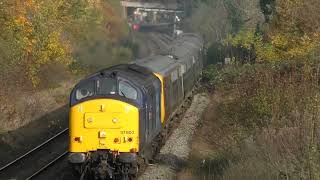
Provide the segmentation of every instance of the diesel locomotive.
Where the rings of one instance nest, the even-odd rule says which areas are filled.
[[[200,77],[204,62],[203,39],[199,36],[195,34],[182,34],[173,42],[167,53],[140,59],[128,64],[117,65],[100,71],[80,81],[73,89],[70,96],[70,118],[69,161],[82,176],[83,180],[91,178],[98,179],[130,179],[137,174],[141,159],[144,160],[151,158],[150,151],[153,141],[166,126],[168,121],[190,93]]]

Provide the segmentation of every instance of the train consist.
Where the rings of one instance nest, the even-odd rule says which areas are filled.
[[[70,134],[69,161],[80,173],[83,179],[130,179],[137,174],[140,162],[151,158],[152,143],[166,126],[168,121],[190,93],[197,81],[200,77],[203,65],[203,41],[201,37],[195,34],[182,34],[172,44],[170,50],[167,54],[158,55],[138,60],[128,64],[123,64],[102,70],[84,79],[77,84],[72,91],[70,97]]]

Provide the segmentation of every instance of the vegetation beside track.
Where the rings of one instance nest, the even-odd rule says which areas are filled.
[[[319,55],[320,51],[319,36],[320,18],[316,12],[320,9],[319,4],[314,0],[301,0],[283,1],[271,0],[251,1],[257,5],[247,11],[244,5],[250,1],[236,3],[232,0],[202,2],[210,6],[199,6],[200,9],[214,9],[220,7],[224,13],[218,13],[223,20],[223,26],[209,26],[222,21],[208,18],[209,14],[205,15],[201,11],[197,12],[206,18],[206,26],[194,26],[202,33],[213,40],[208,42],[208,62],[213,64],[204,71],[204,84],[212,93],[212,102],[208,109],[203,122],[193,142],[193,152],[190,158],[191,162],[180,175],[181,179],[193,178],[210,179],[320,179],[319,168],[320,148],[319,119],[320,107],[319,79],[320,68]],[[246,22],[251,22],[259,17],[249,13],[261,10],[263,17],[263,21],[255,21],[254,26]],[[228,10],[230,3],[239,13],[235,20]],[[237,29],[229,28],[229,30],[223,27],[238,27]],[[228,64],[224,64],[226,59],[230,60]]]
[[[215,87],[215,93],[212,97],[212,104],[208,109],[202,126],[198,131],[200,138],[196,138],[193,147],[194,152],[191,158],[192,162],[190,168],[194,173],[206,178],[239,179],[318,179],[320,165],[318,161],[320,157],[319,148],[320,136],[319,132],[320,94],[319,74],[320,64],[293,66],[284,69],[282,65],[250,65],[232,66],[221,69],[212,66],[205,72],[205,77],[209,84]]]

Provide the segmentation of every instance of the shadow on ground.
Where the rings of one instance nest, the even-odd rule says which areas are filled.
[[[61,107],[36,120],[33,121],[27,125],[16,130],[5,133],[0,135],[0,166],[4,165],[38,145],[53,136],[57,133],[64,129],[68,127],[68,104]]]

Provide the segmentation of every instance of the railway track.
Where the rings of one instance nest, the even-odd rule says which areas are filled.
[[[156,34],[156,36],[166,47],[170,45],[174,39],[168,35],[166,34]]]
[[[135,38],[136,43],[138,43],[140,47],[138,58],[142,58],[151,55],[161,54],[165,52],[168,48],[173,39],[168,35],[162,33],[150,32],[148,33],[143,33],[145,34],[140,33],[136,33],[136,40]]]
[[[44,172],[50,167],[64,158],[68,153],[67,149],[68,145],[67,142],[68,136],[68,127],[58,133],[54,136],[22,155],[14,160],[1,167],[0,168],[0,179],[32,179]]]

